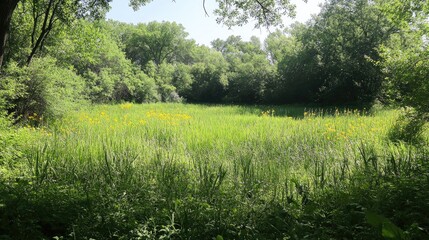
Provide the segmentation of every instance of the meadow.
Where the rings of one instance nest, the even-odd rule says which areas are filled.
[[[2,183],[0,189],[1,229],[4,239],[131,239],[382,239],[421,239],[428,236],[429,195],[426,188],[429,183],[427,146],[391,142],[388,138],[389,130],[399,115],[399,110],[306,109],[300,106],[232,106],[177,104],[137,104],[126,103],[118,105],[96,105],[66,114],[61,120],[46,122],[39,127],[30,126],[14,130],[19,139],[20,158],[1,165]],[[29,119],[40,120],[37,114]]]

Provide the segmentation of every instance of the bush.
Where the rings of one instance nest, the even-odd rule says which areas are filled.
[[[424,128],[426,121],[424,117],[421,112],[416,111],[411,108],[406,108],[403,113],[397,120],[391,129],[389,129],[388,136],[389,140],[393,142],[404,142],[416,145],[421,144],[425,141],[423,136]]]
[[[156,102],[160,100],[158,94],[157,90],[157,86],[154,79],[145,74],[143,71],[136,71],[135,77],[131,79],[133,79],[132,83],[134,91],[133,93],[133,97],[135,101],[139,103],[148,102]]]
[[[82,95],[84,83],[82,78],[78,76],[70,69],[61,68],[56,65],[56,60],[49,57],[36,59],[28,66],[20,67],[15,63],[9,64],[4,70],[4,75],[2,78],[3,91],[0,98],[5,102],[1,104],[9,111],[13,112],[16,118],[22,120],[35,120],[39,123],[44,117],[53,118],[58,117],[83,102]]]
[[[99,73],[97,74],[93,72],[89,71],[84,75],[86,82],[86,94],[93,103],[106,103],[112,101],[115,82],[117,81],[117,77],[110,72],[110,69],[101,69]]]
[[[192,66],[191,73],[194,80],[191,86],[192,87],[190,93],[186,95],[187,99],[194,102],[221,102],[225,96],[228,83],[228,78],[223,69],[213,64],[209,64],[197,63]]]
[[[12,120],[3,114],[0,113],[0,176],[4,177],[7,167],[16,157],[21,155],[21,153],[16,147],[18,142],[16,140],[15,133],[10,130],[12,124]]]
[[[14,106],[13,102],[18,98],[24,96],[25,85],[19,82],[12,76],[5,74],[0,76],[0,115],[2,115],[8,110],[13,108]],[[12,63],[8,66],[7,70],[9,74],[12,73],[18,76],[23,74],[23,70],[18,67],[16,63]]]

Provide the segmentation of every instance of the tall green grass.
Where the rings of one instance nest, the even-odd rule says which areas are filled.
[[[175,104],[113,105],[94,106],[77,112],[71,112],[63,120],[52,123],[44,129],[27,129],[28,133],[33,133],[38,137],[25,148],[25,166],[20,166],[27,171],[27,180],[35,191],[46,191],[43,196],[66,196],[74,201],[64,199],[63,205],[76,206],[72,212],[60,208],[56,214],[68,214],[71,224],[59,227],[58,231],[51,230],[52,226],[43,234],[51,237],[55,235],[79,239],[89,238],[100,239],[106,238],[129,239],[173,238],[209,239],[219,237],[245,239],[301,238],[297,231],[301,231],[294,219],[299,219],[305,211],[304,207],[333,191],[348,191],[352,188],[380,186],[385,178],[414,174],[425,155],[425,148],[390,143],[387,138],[388,131],[398,116],[398,111],[388,110],[370,113],[363,110],[314,110],[297,107],[255,107]]]

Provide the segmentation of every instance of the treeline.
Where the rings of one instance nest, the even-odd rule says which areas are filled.
[[[244,42],[240,37],[231,36],[225,40],[217,39],[212,42],[211,47],[201,46],[188,38],[188,34],[182,25],[169,22],[154,22],[136,25],[90,18],[85,18],[49,29],[49,34],[44,34],[44,29],[40,27],[34,11],[28,11],[29,6],[18,5],[18,13],[13,15],[11,33],[0,80],[0,97],[1,105],[23,117],[35,113],[43,115],[56,114],[70,103],[88,100],[94,103],[108,103],[126,101],[141,103],[158,101],[173,102],[272,104],[298,103],[343,104],[371,104],[377,100],[383,103],[402,101],[420,84],[426,84],[420,80],[427,70],[423,67],[419,81],[410,82],[407,73],[398,78],[403,70],[413,71],[408,58],[414,55],[417,61],[422,60],[418,51],[426,51],[425,32],[414,30],[411,24],[399,24],[397,12],[390,15],[385,1],[360,0],[356,1],[330,0],[322,7],[321,12],[305,24],[297,23],[288,28],[271,33],[263,43],[256,37]],[[426,93],[419,93],[424,98]]]

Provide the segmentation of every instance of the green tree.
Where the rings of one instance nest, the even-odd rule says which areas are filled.
[[[322,9],[320,21],[316,21],[315,28],[315,39],[321,39],[321,44],[316,44],[316,47],[321,57],[321,61],[324,66],[322,74],[324,82],[319,95],[320,101],[337,102],[363,102],[365,103],[374,101],[380,92],[382,82],[384,77],[379,66],[373,63],[381,59],[377,50],[378,46],[388,40],[391,34],[398,31],[388,20],[373,1],[365,0],[352,1],[339,0],[335,0]]]
[[[9,30],[14,10],[15,10],[19,1],[20,0],[2,0],[0,3],[0,69],[2,65],[9,35]]]
[[[429,53],[427,37],[429,33],[429,24],[427,20],[429,16],[429,1],[413,1],[415,0],[401,1],[391,0],[383,2],[382,9],[388,16],[390,21],[397,26],[400,30],[392,39],[389,43],[384,44],[381,50],[383,60],[381,62],[388,77],[385,82],[387,89],[392,95],[397,100],[401,101],[402,105],[412,107],[418,111],[421,118],[428,118],[429,106],[427,99],[429,99],[429,83],[428,79],[429,73],[429,67],[428,63]]]
[[[191,90],[191,87],[194,80],[192,75],[191,74],[191,70],[192,66],[180,63],[179,63],[177,64],[176,65],[175,70],[173,74],[172,85],[175,86],[177,93],[179,96],[183,96]]]
[[[76,70],[78,74],[85,77],[86,83],[86,93],[93,102],[128,101],[152,101],[158,98],[155,89],[142,90],[143,86],[155,88],[155,84],[154,79],[147,76],[139,68],[135,66],[127,59],[125,55],[103,23],[96,23],[80,20],[74,24],[60,37],[56,44],[50,47],[50,54],[57,57],[59,64],[66,68],[71,66]],[[139,92],[144,94],[148,99],[138,96]],[[154,92],[153,96],[146,95]]]
[[[55,118],[62,115],[67,111],[77,106],[83,102],[82,94],[84,90],[84,82],[82,78],[77,76],[75,72],[69,69],[62,68],[56,64],[56,60],[50,57],[45,58],[37,58],[29,66],[19,67],[16,63],[12,62],[5,67],[5,73],[0,79],[3,84],[8,83],[9,87],[20,90],[19,94],[11,95],[8,100],[9,106],[9,111],[13,111],[17,118],[25,121],[31,117],[35,120],[42,120],[42,117],[50,117]]]
[[[184,97],[191,102],[221,102],[225,96],[228,83],[227,73],[228,69],[228,64],[220,53],[216,51],[203,46],[197,47],[194,52],[194,58],[196,63],[192,65],[191,72],[193,80],[190,91],[184,94]]]
[[[286,90],[292,82],[292,89],[301,92],[311,91],[310,95],[320,102],[340,104],[355,102],[364,103],[370,103],[378,97],[384,77],[380,67],[375,62],[381,59],[377,49],[380,45],[388,40],[391,34],[398,31],[380,10],[379,5],[372,1],[366,0],[351,1],[345,0],[332,0],[324,5],[319,15],[310,22],[307,29],[300,35],[299,41],[303,44],[302,51],[294,57],[301,64],[295,64],[289,59],[284,59],[282,66],[279,70],[282,74]]]
[[[266,84],[275,74],[275,69],[268,60],[266,54],[263,50],[260,40],[254,36],[248,42],[241,40],[241,38],[237,36],[230,36],[225,41],[218,39],[212,42],[213,47],[222,53],[222,54],[228,63],[228,87],[225,101],[236,103],[252,103],[261,102],[264,98]]]
[[[297,46],[299,43],[295,37],[292,37],[289,29],[285,29],[284,31],[277,30],[273,32],[268,35],[264,42],[264,48],[267,53],[269,59],[272,64],[277,64],[287,55],[291,55],[295,51],[296,51],[301,47]],[[293,24],[292,28],[297,28],[297,24]]]
[[[255,27],[278,25],[282,25],[282,16],[288,15],[289,16],[295,16],[295,5],[291,4],[289,0],[244,0],[240,1],[228,0],[216,0],[218,6],[214,13],[218,16],[217,21],[228,26],[243,25],[254,19],[255,21]],[[152,0],[130,0],[130,4],[136,11],[140,7],[152,2]],[[203,6],[205,6],[205,0],[203,0]]]
[[[261,1],[255,0],[237,1],[227,0],[229,1],[217,0],[219,6],[215,13],[219,16],[218,21],[224,23],[229,26],[234,25],[240,25],[246,23],[252,19],[257,19],[256,26],[265,26],[279,24],[281,23],[281,16],[287,13],[293,15],[293,5],[287,0],[271,0]],[[77,17],[89,16],[98,17],[104,13],[108,9],[110,0],[78,0],[74,1],[56,0],[45,0],[50,7],[45,8],[45,16],[48,15],[47,21],[55,18],[49,17],[51,10],[56,8],[51,6],[57,5],[56,9],[64,9],[71,7],[71,12]],[[0,67],[2,66],[6,45],[9,33],[12,16],[18,4],[31,0],[4,0],[0,2]],[[144,6],[153,0],[130,0],[130,5],[136,9],[141,6]],[[60,17],[59,12],[55,10],[53,16]],[[42,33],[44,39],[47,36]],[[48,23],[48,29],[50,28]]]
[[[404,1],[391,0],[382,2],[381,8],[391,21],[400,31],[392,37],[390,42],[383,45],[380,49],[382,60],[380,65],[383,67],[387,77],[384,82],[384,89],[385,97],[389,100],[393,100],[403,106],[405,110],[389,132],[389,138],[393,141],[403,141],[414,144],[419,144],[424,143],[422,135],[425,125],[429,119],[429,83],[428,79],[429,73],[429,66],[428,62],[429,54],[428,44],[429,24],[427,20],[429,16],[429,2],[410,0]]]
[[[63,0],[8,0],[0,2],[0,68],[3,62],[7,40],[8,40],[12,17],[15,11],[19,5],[27,8],[25,11],[31,12],[32,30],[27,37],[31,38],[31,51],[30,51],[26,61],[28,65],[38,50],[39,52],[43,47],[47,37],[56,25],[62,24],[62,25],[70,23],[73,19],[85,17],[89,16],[94,17],[100,17],[108,8],[109,0],[89,0],[85,1]]]
[[[322,66],[320,63],[320,56],[317,51],[313,47],[303,43],[303,40],[309,38],[308,34],[311,33],[310,29],[306,27],[294,32],[291,36],[288,37],[288,42],[292,42],[291,50],[285,50],[281,53],[284,54],[282,59],[278,64],[278,72],[280,76],[279,81],[271,85],[268,89],[273,89],[271,95],[273,101],[280,103],[307,103],[316,101],[319,90],[323,83],[323,80],[320,75]]]
[[[193,40],[185,39],[188,35],[183,26],[174,22],[151,22],[147,24],[138,24],[133,30],[131,35],[124,45],[126,45],[125,49],[127,56],[140,66],[144,67],[149,61],[153,61],[157,66],[164,62],[170,63],[177,62],[189,62],[190,57],[189,53],[195,44]]]

